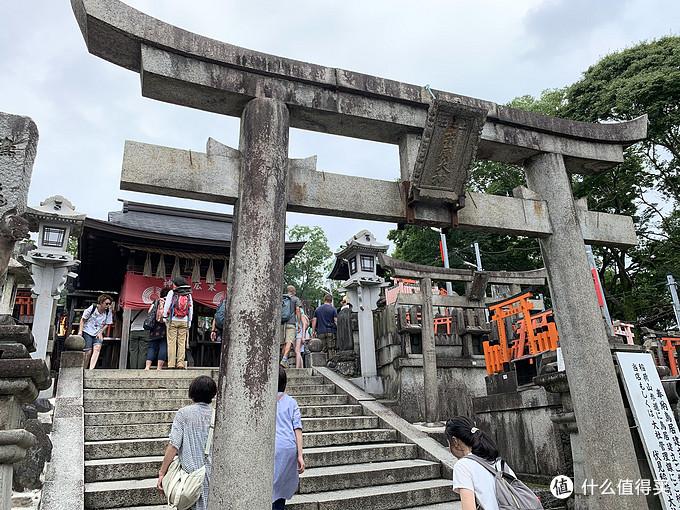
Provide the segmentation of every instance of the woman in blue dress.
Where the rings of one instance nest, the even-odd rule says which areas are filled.
[[[285,510],[285,501],[291,498],[298,489],[299,481],[299,475],[304,472],[305,466],[303,458],[302,427],[300,411],[297,402],[291,397],[285,393],[287,382],[287,376],[284,368],[279,365],[279,372],[277,402],[275,461],[272,510]]]

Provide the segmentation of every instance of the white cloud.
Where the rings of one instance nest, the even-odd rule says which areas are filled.
[[[312,0],[267,1],[181,0],[129,0],[131,5],[149,14],[192,31],[241,46],[314,63],[343,68],[502,102],[522,94],[538,94],[543,88],[563,86],[577,79],[599,56],[646,38],[662,36],[680,25],[680,4],[669,0],[631,0],[601,3],[529,0],[475,0],[403,2],[386,0],[331,2]],[[105,218],[108,211],[119,209],[118,197],[223,211],[229,207],[119,191],[119,182],[123,143],[127,139],[202,151],[209,136],[236,147],[238,140],[238,120],[141,98],[138,75],[88,54],[68,2],[26,0],[5,3],[0,21],[0,110],[30,116],[38,123],[40,139],[29,199],[34,204],[51,194],[63,193],[91,217]],[[398,175],[397,149],[393,146],[292,130],[290,157],[318,154],[320,170],[390,179]],[[393,225],[289,214],[289,223],[319,224],[326,229],[332,249],[366,226],[382,239]]]

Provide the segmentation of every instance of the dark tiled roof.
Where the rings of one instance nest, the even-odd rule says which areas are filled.
[[[231,242],[233,217],[230,215],[188,210],[162,206],[124,202],[123,211],[110,212],[108,216],[109,222],[126,228],[153,233],[222,242]]]

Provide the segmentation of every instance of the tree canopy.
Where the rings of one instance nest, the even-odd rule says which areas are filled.
[[[632,250],[597,247],[595,251],[612,316],[616,319],[634,321],[650,327],[665,328],[674,323],[670,299],[665,285],[667,272],[680,277],[680,211],[677,206],[680,190],[680,37],[665,37],[656,41],[645,42],[605,57],[588,69],[579,81],[567,87],[545,91],[537,98],[527,95],[513,99],[508,106],[549,115],[593,122],[605,122],[629,120],[646,113],[649,117],[648,139],[627,149],[623,163],[605,173],[572,177],[575,198],[588,197],[589,209],[633,216],[640,244]],[[542,266],[538,242],[532,239],[451,230],[446,236],[452,267],[461,266],[462,260],[475,261],[470,243],[479,241],[484,269],[526,270]],[[395,244],[394,257],[426,264],[441,265],[437,232],[408,225],[404,230],[392,230],[388,236]],[[526,184],[522,167],[487,161],[478,161],[471,172],[467,189],[500,195],[510,195],[514,187]]]
[[[332,262],[331,258],[332,254],[324,230],[317,226],[312,227],[296,225],[287,229],[287,236],[290,241],[305,241],[305,245],[300,251],[284,268],[284,280],[286,285],[294,285],[300,298],[311,306],[315,306],[318,300],[322,299],[326,292],[325,285],[325,279],[330,270]]]

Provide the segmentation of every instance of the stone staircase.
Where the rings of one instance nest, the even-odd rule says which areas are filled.
[[[390,509],[450,510],[460,508],[451,489],[450,479],[442,478],[441,463],[419,458],[417,445],[401,442],[399,433],[322,376],[313,374],[311,369],[290,369],[287,392],[296,398],[302,412],[304,448],[307,469],[301,477],[299,493],[286,505],[291,510]],[[83,382],[85,452],[85,509],[124,508],[142,510],[159,510],[166,508],[163,497],[155,488],[156,478],[175,411],[188,403],[187,390],[191,379],[201,374],[218,375],[208,370],[148,372],[132,370],[86,370]]]

